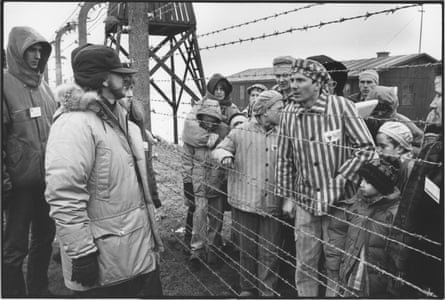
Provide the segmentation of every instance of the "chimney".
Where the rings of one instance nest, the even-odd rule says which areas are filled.
[[[384,51],[379,52],[375,53],[377,54],[377,58],[389,57],[390,52]]]

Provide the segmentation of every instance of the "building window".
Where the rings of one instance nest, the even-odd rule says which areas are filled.
[[[240,100],[243,101],[245,100],[245,89],[244,85],[240,85]]]

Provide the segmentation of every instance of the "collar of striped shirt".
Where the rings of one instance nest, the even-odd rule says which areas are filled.
[[[305,108],[301,103],[293,101],[293,102],[297,107],[302,109],[303,110],[312,111],[318,113],[324,113],[326,108],[328,97],[330,95],[323,93],[321,93],[319,97],[314,104],[310,107],[309,108]]]

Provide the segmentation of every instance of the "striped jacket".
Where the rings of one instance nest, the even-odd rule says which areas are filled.
[[[228,136],[217,146],[212,155],[216,160],[220,162],[226,157],[232,157],[234,161],[234,168],[229,170],[228,179],[228,199],[230,204],[237,209],[250,213],[280,215],[281,213],[281,198],[277,197],[274,192],[275,182],[275,171],[277,152],[277,131],[276,127],[266,132],[256,119],[252,118],[250,121],[240,125],[231,130]]]
[[[295,199],[299,205],[317,215],[327,214],[329,205],[352,195],[353,191],[352,186],[359,183],[359,177],[356,173],[363,162],[373,157],[374,143],[364,121],[359,117],[353,102],[339,96],[322,94],[310,108],[305,108],[298,103],[291,101],[286,106],[282,114],[279,127],[277,169],[276,167],[277,194]],[[344,195],[345,187],[350,192]]]

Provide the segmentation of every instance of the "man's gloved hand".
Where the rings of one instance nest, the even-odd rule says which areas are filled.
[[[97,282],[99,275],[99,267],[97,259],[98,253],[99,252],[95,252],[85,256],[72,260],[72,276],[71,280],[79,283],[85,286],[93,286]]]

